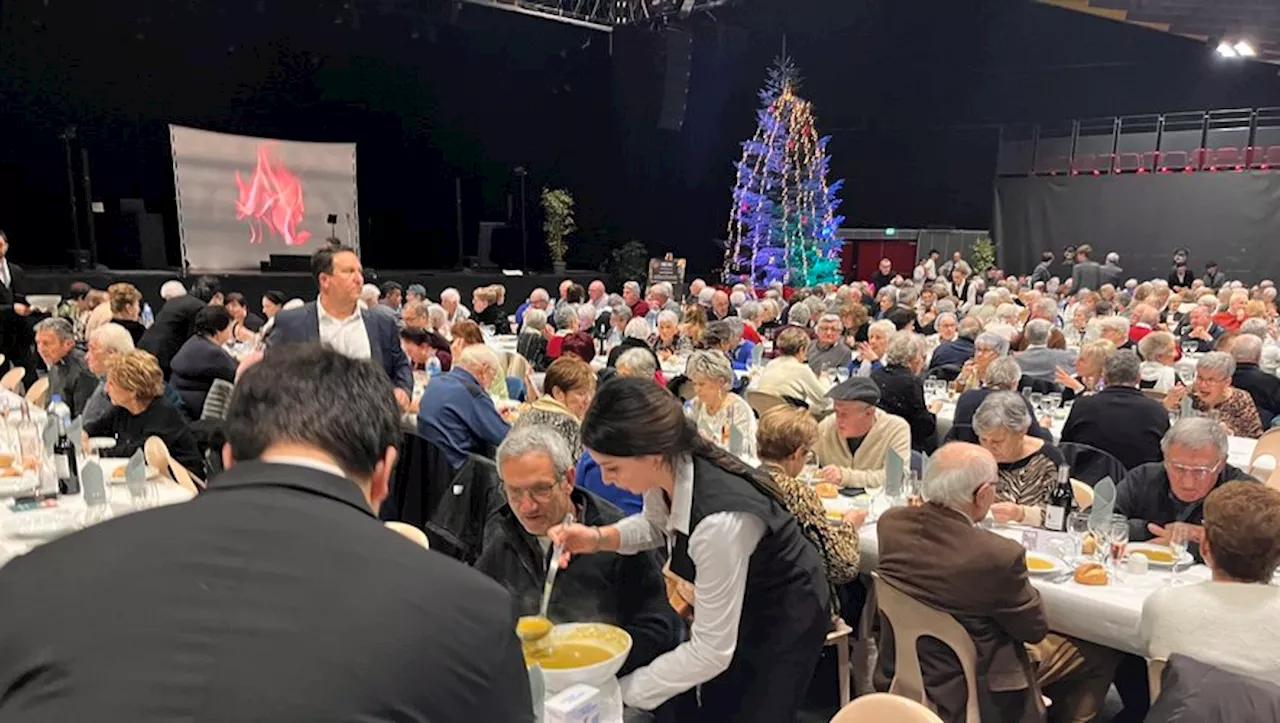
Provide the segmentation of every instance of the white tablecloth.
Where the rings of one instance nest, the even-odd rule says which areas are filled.
[[[13,512],[11,500],[4,500],[0,507],[0,564],[29,551],[43,542],[29,539],[15,539],[5,532],[4,523],[16,515],[29,514],[24,512]],[[151,481],[155,488],[157,505],[162,506],[189,501],[194,495],[168,480]],[[108,501],[114,516],[121,516],[135,511],[134,503],[125,484],[108,482]],[[63,495],[58,498],[58,507],[76,510],[88,510],[82,495]],[[100,460],[105,477],[109,480],[113,468],[124,465],[128,460],[104,458]]]
[[[1089,641],[1123,652],[1145,656],[1145,646],[1139,634],[1142,607],[1147,597],[1168,584],[1170,573],[1152,569],[1144,575],[1123,575],[1124,580],[1105,586],[1083,586],[1071,580],[1059,583],[1049,582],[1043,577],[1032,577],[1032,584],[1041,592],[1050,628],[1056,632]],[[862,572],[869,573],[878,565],[878,540],[875,524],[869,524],[859,530],[860,566]],[[1181,573],[1188,581],[1209,579],[1209,571],[1201,564]],[[1005,536],[1020,536],[1021,532],[1009,527]]]

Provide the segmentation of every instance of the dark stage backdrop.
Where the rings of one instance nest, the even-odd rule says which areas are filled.
[[[1229,172],[1041,178],[1001,178],[995,183],[994,236],[1000,248],[1000,263],[1012,273],[1028,274],[1045,249],[1059,253],[1065,245],[1092,244],[1098,262],[1109,250],[1119,252],[1126,277],[1145,279],[1169,275],[1174,248],[1189,248],[1191,270],[1200,275],[1207,260],[1215,260],[1230,278],[1252,281],[1280,275],[1280,248],[1275,243],[1280,237],[1280,172]]]

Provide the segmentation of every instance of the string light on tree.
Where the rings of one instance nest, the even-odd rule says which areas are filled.
[[[840,203],[837,195],[843,181],[827,184],[829,160],[826,151],[829,138],[818,136],[810,102],[798,96],[800,80],[795,64],[785,56],[775,62],[759,95],[763,107],[757,112],[758,128],[753,138],[743,143],[743,155],[736,165],[737,172],[729,222],[723,277],[728,284],[744,281],[760,287],[774,281],[803,286],[839,281],[840,247],[836,232],[844,218],[834,214]]]

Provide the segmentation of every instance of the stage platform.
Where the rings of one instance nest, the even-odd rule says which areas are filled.
[[[610,278],[598,271],[569,271],[562,277],[549,274],[526,274],[522,276],[505,276],[499,271],[379,270],[376,277],[366,275],[366,283],[380,284],[386,281],[395,281],[406,287],[413,283],[425,285],[429,298],[437,301],[441,291],[450,287],[458,289],[464,304],[470,306],[472,288],[495,283],[504,285],[507,291],[506,306],[511,312],[537,287],[546,288],[553,299],[557,296],[559,282],[566,277],[586,287],[593,279],[601,279],[610,285]],[[98,289],[104,289],[112,283],[127,282],[137,287],[154,309],[158,310],[161,304],[159,293],[161,285],[168,280],[180,278],[189,285],[201,273],[192,271],[185,279],[175,270],[100,271],[74,271],[67,269],[37,269],[27,269],[27,294],[66,294],[74,281],[83,281]],[[309,273],[295,272],[208,272],[220,280],[224,292],[239,292],[244,294],[252,311],[260,311],[260,298],[267,290],[279,290],[288,298],[314,299],[317,286]]]

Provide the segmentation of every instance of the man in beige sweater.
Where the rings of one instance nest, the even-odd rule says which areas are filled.
[[[818,440],[814,449],[821,467],[817,475],[821,480],[845,487],[878,488],[884,485],[886,452],[895,449],[904,462],[909,462],[911,451],[910,427],[905,420],[877,408],[881,393],[873,380],[863,377],[854,377],[832,389],[828,396],[833,400],[835,413],[820,422]]]

